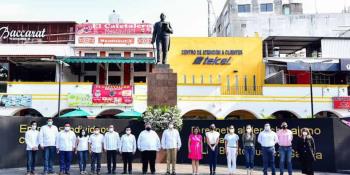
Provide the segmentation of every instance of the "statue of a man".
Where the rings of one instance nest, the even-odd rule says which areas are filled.
[[[174,33],[173,32],[172,28],[170,24],[170,23],[165,21],[166,16],[162,13],[161,13],[160,17],[160,21],[154,24],[153,35],[151,44],[152,43],[153,45],[156,41],[157,57],[157,63],[158,65],[161,61],[163,63],[161,64],[166,64],[167,60],[167,54],[169,50],[170,46],[170,34]],[[162,60],[160,57],[160,52],[162,52]]]

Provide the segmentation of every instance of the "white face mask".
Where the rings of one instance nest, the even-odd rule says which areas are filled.
[[[52,126],[53,124],[53,122],[51,120],[49,123],[48,121],[48,126]]]
[[[173,123],[172,125],[171,123],[169,126],[170,129],[173,129],[174,127]]]
[[[307,132],[302,132],[303,137],[304,136],[307,136]]]
[[[266,126],[264,127],[265,131],[270,131],[271,127],[270,129],[270,126]]]
[[[127,135],[131,134],[131,132],[129,129],[127,132],[126,130],[126,134],[129,134]]]
[[[82,132],[82,136],[85,136],[85,132]]]
[[[114,130],[114,128],[109,128],[109,132],[113,132]]]
[[[98,131],[94,131],[94,132],[96,135],[100,133],[99,129]]]
[[[66,131],[69,131],[70,129],[70,127],[64,127],[65,132]]]
[[[229,129],[230,134],[231,133],[234,133],[234,129]]]
[[[37,126],[36,125],[32,125],[31,129],[32,127],[32,130],[36,130]]]
[[[252,129],[251,131],[251,128],[248,128],[246,129],[247,133],[251,133]]]

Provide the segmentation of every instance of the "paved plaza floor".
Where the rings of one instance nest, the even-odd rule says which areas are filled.
[[[9,169],[0,169],[0,175],[24,175],[26,172],[26,168],[13,168]],[[191,165],[187,164],[178,164],[176,168],[177,170],[177,174],[180,175],[191,175],[192,170]],[[166,170],[166,164],[157,164],[156,167],[157,174],[164,174]],[[204,175],[208,174],[209,170],[208,166],[206,165],[200,165],[199,172],[200,175]],[[133,166],[133,174],[141,174],[141,164],[139,163],[134,163]],[[220,175],[228,174],[227,172],[227,168],[224,166],[218,166],[217,170],[217,174]],[[71,175],[79,175],[79,169],[77,165],[72,165]],[[236,173],[236,175],[245,175],[246,173],[245,169],[242,167],[238,167],[238,169]],[[102,165],[101,174],[103,175],[107,174],[107,168],[105,164]],[[253,175],[262,175],[261,168],[259,168],[253,172]],[[117,173],[121,175],[122,169],[122,165],[118,163],[117,168]],[[322,173],[318,172],[317,175],[341,175],[338,173]],[[42,174],[43,169],[42,167],[38,167],[36,172],[38,175]],[[292,174],[295,175],[302,175],[299,170]],[[59,169],[59,166],[55,166],[56,173]],[[89,164],[86,168],[90,168]],[[277,175],[280,172],[276,172]],[[91,169],[86,169],[89,170]],[[287,174],[289,173],[284,173]]]

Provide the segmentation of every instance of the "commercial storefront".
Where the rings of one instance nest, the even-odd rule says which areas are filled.
[[[71,57],[65,58],[65,62],[73,64],[75,66],[78,73],[77,81],[92,82],[96,84],[128,85],[141,82],[146,83],[146,74],[151,71],[152,64],[154,63],[153,54],[153,48],[151,43],[152,31],[152,25],[148,23],[139,23],[135,24],[131,23],[116,24],[102,23],[85,23],[76,25],[76,43],[74,47],[75,57]]]
[[[264,78],[264,66],[262,56],[262,44],[260,38],[226,38],[222,37],[216,38],[209,38],[205,37],[201,38],[181,37],[172,38],[172,44],[169,56],[169,63],[171,67],[178,75],[178,83],[191,84],[219,84],[222,88],[223,94],[228,95],[256,95],[261,94],[261,89]]]

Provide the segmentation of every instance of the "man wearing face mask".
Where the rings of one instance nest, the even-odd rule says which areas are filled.
[[[210,175],[215,175],[216,173],[216,168],[218,152],[218,147],[219,139],[220,135],[219,132],[215,131],[215,124],[211,124],[210,127],[210,131],[208,132],[206,132],[206,140],[208,147],[208,155],[210,171]]]
[[[103,149],[103,142],[104,138],[102,134],[100,134],[100,129],[99,127],[95,127],[94,130],[94,134],[91,135],[89,139],[89,151],[91,155],[91,173],[93,174],[98,173],[96,174],[100,174],[101,164],[101,156]]]
[[[284,165],[286,160],[287,162],[288,174],[291,175],[292,175],[292,161],[291,163],[292,155],[292,145],[293,135],[292,131],[288,129],[288,126],[286,122],[283,122],[281,125],[281,129],[277,132],[279,148],[280,162],[280,175],[283,175],[284,171]]]
[[[53,167],[56,151],[56,140],[58,133],[58,129],[54,124],[53,126],[53,122],[52,118],[48,118],[47,123],[47,125],[42,126],[39,133],[39,143],[42,150],[43,148],[44,152],[44,175],[49,174],[54,174]]]
[[[107,153],[107,164],[108,174],[115,174],[116,172],[116,159],[117,153],[119,149],[120,140],[119,133],[114,131],[114,126],[112,125],[109,126],[109,131],[105,133],[104,140],[104,149]]]
[[[60,131],[57,137],[56,143],[57,153],[59,154],[60,160],[60,175],[69,174],[71,162],[73,157],[73,152],[75,148],[76,142],[76,136],[74,132],[72,131],[71,130],[70,125],[69,123],[65,123],[64,128],[64,130]]]
[[[138,148],[141,152],[142,170],[143,174],[146,174],[148,170],[148,164],[150,165],[150,169],[152,174],[155,174],[155,163],[157,151],[161,150],[160,149],[160,140],[156,132],[151,129],[151,125],[150,123],[146,123],[145,128],[145,130],[141,132],[138,138],[137,143]]]
[[[266,123],[264,127],[264,131],[260,132],[260,133],[258,136],[258,141],[261,145],[262,146],[263,162],[263,171],[264,175],[267,175],[268,168],[269,164],[271,167],[272,175],[275,175],[275,144],[278,143],[278,139],[277,134],[273,131],[271,129],[270,124]]]
[[[122,155],[123,163],[123,173],[121,174],[126,174],[127,172],[130,174],[132,174],[132,165],[133,155],[135,154],[136,150],[136,140],[134,135],[132,134],[131,133],[131,128],[126,128],[126,134],[124,134],[121,138],[121,142],[120,147],[119,149]]]
[[[172,122],[170,122],[168,126],[168,129],[164,130],[161,143],[162,145],[162,149],[166,150],[167,158],[167,175],[170,175],[170,163],[172,166],[172,175],[176,175],[175,168],[177,157],[177,152],[181,147],[181,140],[180,135],[177,129],[175,128],[174,127],[174,123]]]
[[[38,135],[39,137],[39,131],[36,130],[37,126],[37,122],[33,121],[30,123],[31,127],[30,129],[26,131],[25,135],[25,139],[27,156],[27,175],[35,174],[35,167],[36,155],[38,148],[39,144],[39,140]]]

